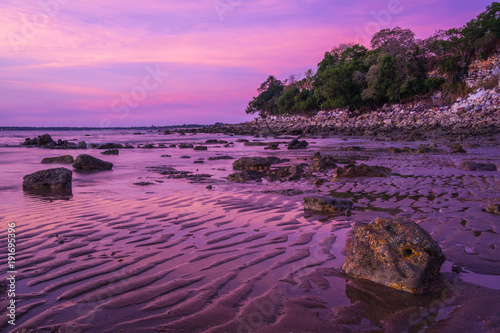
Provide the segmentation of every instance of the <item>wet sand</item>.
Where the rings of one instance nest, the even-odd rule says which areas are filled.
[[[499,216],[483,211],[500,193],[500,172],[463,171],[460,167],[463,161],[488,162],[500,166],[500,136],[493,141],[475,139],[463,144],[468,154],[389,154],[389,146],[418,148],[422,142],[377,142],[359,138],[308,138],[309,149],[289,151],[282,143],[277,151],[264,150],[264,146],[244,146],[237,138],[267,142],[287,142],[291,138],[259,138],[216,135],[160,135],[153,133],[134,137],[131,131],[109,132],[85,138],[80,132],[50,133],[56,139],[84,139],[88,142],[166,143],[202,143],[209,139],[226,140],[234,145],[210,144],[207,151],[173,148],[149,149],[121,149],[119,156],[105,156],[95,149],[81,151],[12,147],[33,133],[2,134],[0,152],[3,178],[0,182],[2,229],[0,233],[0,247],[7,248],[6,223],[15,222],[17,239],[16,330],[67,332],[468,332],[496,331],[500,325],[500,291]],[[345,276],[339,268],[344,264],[343,246],[352,223],[371,221],[378,217],[402,216],[414,219],[439,242],[447,259],[431,290],[426,295],[412,295]],[[315,151],[338,157],[391,168],[393,173],[387,178],[332,179],[332,170],[293,182],[231,183],[224,178],[232,172],[232,160],[207,160],[216,156],[274,156],[291,159],[286,165],[308,162]],[[73,174],[73,197],[51,198],[28,195],[21,191],[22,176],[49,167],[38,163],[45,157],[69,154],[87,153],[115,164],[112,171]],[[336,216],[303,210],[302,198],[311,193],[353,199],[354,208],[351,216]],[[173,179],[146,167],[166,166],[212,177],[201,180]],[[1,329],[12,330],[4,313],[0,318]],[[320,186],[313,185],[315,178],[324,178],[328,181]],[[299,190],[289,196],[278,194],[284,189]],[[0,309],[7,309],[7,299],[1,298]],[[439,148],[448,149],[449,143],[437,142]],[[452,271],[452,266],[461,266],[461,274]],[[351,146],[360,146],[360,151],[345,150]],[[152,183],[147,186],[133,185],[141,182]],[[202,157],[204,164],[193,163]]]

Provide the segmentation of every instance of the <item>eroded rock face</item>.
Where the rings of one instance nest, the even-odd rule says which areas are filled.
[[[109,162],[105,161],[102,160],[86,154],[80,154],[82,155],[78,155],[73,164],[73,168],[80,170],[111,170],[113,166],[113,164]]]
[[[49,157],[42,159],[41,163],[48,164],[56,163],[65,164],[70,164],[74,162],[74,158],[70,155],[66,155],[62,156],[54,157]]]
[[[334,170],[334,175],[336,178],[347,177],[345,178],[364,177],[387,177],[391,171],[389,168],[376,166],[370,166],[363,164],[357,165],[353,164],[349,164],[344,167],[339,167]]]
[[[65,168],[52,168],[54,169],[41,170],[23,177],[23,190],[26,191],[67,191],[71,191],[72,183],[72,171]]]
[[[325,197],[312,196],[310,197],[304,197],[303,202],[304,200],[304,209],[309,210],[338,213],[349,213],[354,203],[350,200],[344,199],[331,198]]]
[[[495,164],[489,163],[485,163],[467,162],[463,162],[462,167],[463,170],[468,171],[497,171],[497,168]]]
[[[343,268],[346,273],[353,277],[365,279],[400,290],[416,294],[423,293],[427,288],[431,279],[439,274],[440,267],[446,259],[439,245],[431,238],[430,234],[413,221],[401,219],[383,219],[379,218],[367,225],[357,223],[353,226],[352,233],[346,244],[347,251],[346,260]]]

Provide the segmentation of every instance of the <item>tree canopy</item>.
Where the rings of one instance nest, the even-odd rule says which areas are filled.
[[[258,88],[258,95],[249,102],[246,113],[258,113],[262,116],[284,114],[308,113],[337,108],[366,109],[382,106],[386,103],[399,103],[425,95],[437,89],[451,90],[460,88],[472,60],[476,58],[483,59],[498,51],[497,46],[500,40],[500,2],[493,2],[485,11],[462,27],[436,31],[434,35],[424,40],[418,40],[411,30],[398,27],[391,29],[384,29],[374,34],[371,41],[371,51],[359,44],[342,44],[326,52],[322,60],[318,63],[316,73],[311,69],[307,71],[302,79],[292,74],[288,80],[281,81],[271,75]]]

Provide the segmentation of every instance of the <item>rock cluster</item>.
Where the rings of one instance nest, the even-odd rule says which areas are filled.
[[[440,247],[425,230],[413,221],[400,219],[383,219],[379,218],[367,225],[357,223],[353,226],[351,235],[346,244],[347,251],[345,264],[343,268],[346,273],[353,277],[367,279],[377,283],[408,292],[418,294],[422,293],[427,289],[432,278],[438,275],[441,265],[445,262],[445,257]]]
[[[77,142],[79,143],[70,142],[66,140],[62,140],[54,141],[49,134],[45,134],[32,138],[26,138],[24,142],[20,145],[30,146],[34,146],[51,149],[88,149],[87,145],[85,141]]]
[[[345,109],[339,109],[331,111],[320,111],[313,117],[301,116],[269,116],[265,119],[257,118],[250,122],[233,125],[212,126],[194,130],[192,132],[227,133],[233,133],[239,135],[256,135],[264,128],[274,135],[312,135],[316,134],[333,135],[337,134],[350,135],[364,135],[401,140],[407,140],[417,133],[421,138],[431,135],[443,135],[453,137],[498,133],[500,129],[500,86],[487,90],[481,88],[464,98],[459,98],[450,106],[437,106],[422,102],[404,105],[390,105],[368,113],[357,115]]]

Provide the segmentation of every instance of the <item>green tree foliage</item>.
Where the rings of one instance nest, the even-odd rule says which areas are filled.
[[[417,40],[411,30],[397,27],[393,29],[384,29],[376,33],[371,40],[371,51],[358,44],[342,44],[325,53],[324,57],[319,63],[315,75],[313,70],[308,70],[301,81],[294,74],[283,82],[270,75],[258,90],[259,95],[250,100],[246,113],[258,112],[263,116],[270,114],[285,114],[308,113],[320,110],[348,107],[352,110],[380,106],[386,103],[397,103],[414,98],[439,88],[451,92],[463,89],[462,79],[466,75],[469,64],[475,58],[485,58],[495,52],[500,41],[500,2],[493,2],[485,11],[469,22],[464,27],[437,31],[434,35],[424,40]]]

